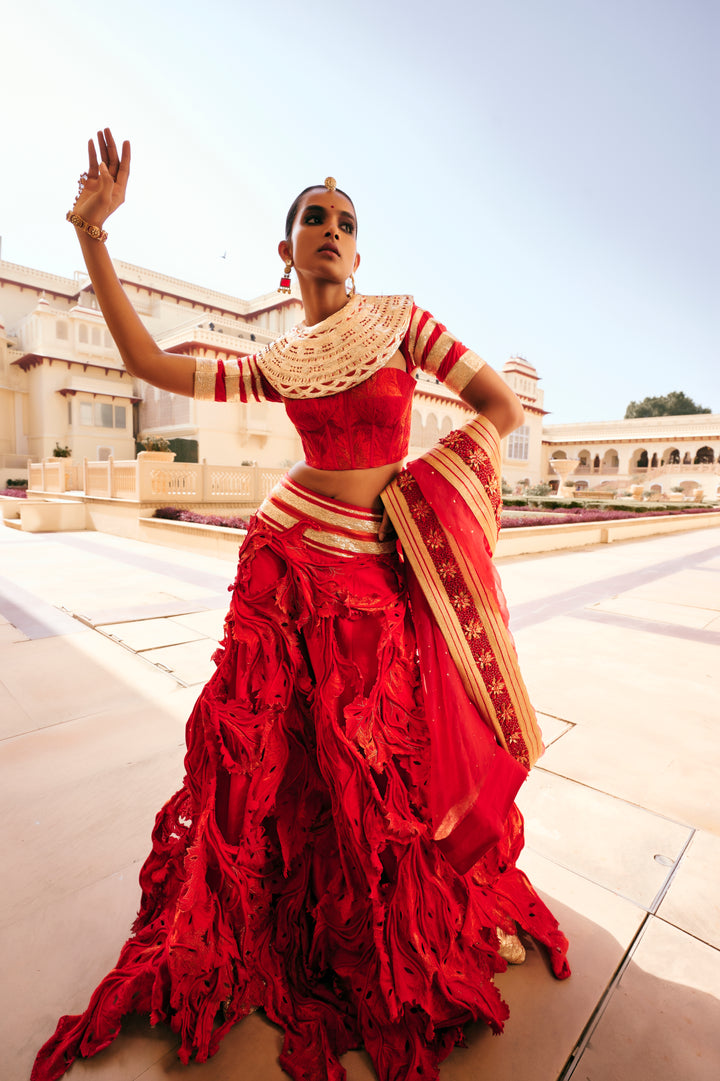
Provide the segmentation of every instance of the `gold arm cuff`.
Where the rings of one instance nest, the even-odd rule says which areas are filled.
[[[240,376],[239,361],[236,359],[230,359],[225,362],[226,401],[230,403],[236,403],[240,402]]]
[[[474,352],[467,350],[453,366],[443,382],[458,395],[462,392],[472,379],[487,363]]]
[[[217,369],[217,361],[212,358],[196,358],[196,363],[194,383],[194,397],[196,400],[215,401],[215,388]]]

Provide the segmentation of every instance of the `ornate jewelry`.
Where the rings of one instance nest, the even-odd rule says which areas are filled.
[[[352,298],[356,293],[356,287],[354,277],[355,276],[351,273],[349,277],[350,286],[347,290],[347,294],[348,298]]]
[[[412,308],[412,298],[408,296],[364,296],[356,293],[340,310],[314,326],[301,323],[257,353],[255,359],[262,373],[282,396],[297,399],[329,396],[362,383],[387,363],[398,349],[408,329]]]
[[[283,275],[280,280],[280,284],[277,290],[280,293],[291,293],[291,284],[290,275],[293,264],[291,259],[285,263]]]
[[[73,206],[73,210],[84,190],[85,184],[89,177],[87,172],[83,172],[80,176],[78,182],[78,192],[75,200]]]
[[[330,191],[335,191],[337,187],[337,180],[333,177],[326,177],[324,181],[324,186]]]
[[[83,231],[91,238],[104,243],[107,239],[108,233],[100,228],[99,226],[93,225],[84,220],[80,215],[71,210],[66,214],[66,220]]]

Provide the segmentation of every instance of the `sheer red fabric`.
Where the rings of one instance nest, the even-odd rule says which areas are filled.
[[[157,816],[151,852],[141,872],[142,900],[137,920],[116,966],[96,990],[84,1015],[61,1018],[56,1032],[38,1055],[31,1081],[56,1081],[76,1057],[94,1055],[116,1038],[123,1015],[137,1011],[168,1022],[179,1035],[181,1061],[208,1059],[230,1026],[258,1006],[285,1031],[281,1065],[296,1081],[343,1080],[339,1055],[364,1043],[381,1081],[433,1081],[443,1058],[462,1037],[462,1024],[478,1017],[500,1032],[508,1011],[492,980],[506,965],[498,953],[497,927],[514,932],[514,921],[548,947],[555,975],[567,976],[566,939],[515,863],[523,842],[521,816],[512,805],[497,839],[467,874],[456,871],[434,840],[428,794],[430,734],[404,569],[396,554],[361,554],[377,533],[377,517],[365,543],[359,535],[358,510],[335,502],[314,522],[301,513],[284,527],[258,516],[243,546],[215,673],[203,690],[187,725],[186,780]],[[333,553],[327,513],[340,519],[346,509],[349,522]]]

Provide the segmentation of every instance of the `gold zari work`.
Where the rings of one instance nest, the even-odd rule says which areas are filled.
[[[217,367],[217,361],[213,358],[196,358],[196,364],[194,386],[194,399],[214,401],[215,397],[215,390]]]
[[[258,366],[269,382],[283,397],[292,398],[322,397],[341,392],[363,382],[386,364],[397,351],[408,328],[412,309],[412,298],[408,296],[391,296],[373,297],[354,295],[344,307],[320,323],[309,327],[302,323],[262,350],[255,357]]]

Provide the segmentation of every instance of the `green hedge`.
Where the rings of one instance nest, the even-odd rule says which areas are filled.
[[[182,463],[197,463],[199,460],[199,448],[198,441],[193,439],[177,438],[169,439],[169,446],[171,451],[175,452],[175,461]],[[143,450],[142,445],[136,441],[136,455]]]

